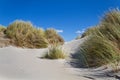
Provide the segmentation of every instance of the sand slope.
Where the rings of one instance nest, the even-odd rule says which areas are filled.
[[[65,61],[66,60],[52,60],[42,59],[38,58],[41,57],[46,51],[46,49],[24,49],[12,47],[8,47],[4,48],[0,48],[0,80],[90,80],[81,76],[75,75],[77,74],[73,71],[69,69],[71,67],[67,67]]]
[[[66,53],[71,54],[71,53],[75,53],[77,49],[78,50],[79,49],[81,44],[85,41],[86,38],[81,38],[83,39],[74,40],[67,42],[65,42],[64,46],[63,44],[63,49]]]
[[[108,70],[110,69],[104,69],[104,66],[99,68],[91,68],[93,69],[87,68],[76,68],[69,65],[71,64],[68,64],[69,60],[57,60],[41,59],[40,57],[44,54],[46,53],[47,49],[25,49],[13,47],[9,46],[11,47],[8,47],[0,48],[0,80],[120,80],[120,79],[116,79],[115,77],[110,77],[106,76],[106,72],[110,71]],[[83,41],[85,41],[84,37],[83,39],[70,41],[71,42],[67,42],[62,46],[66,53],[67,52],[68,54],[72,53],[73,55],[75,51],[80,48],[80,43],[81,45]],[[120,74],[119,72],[118,75]]]

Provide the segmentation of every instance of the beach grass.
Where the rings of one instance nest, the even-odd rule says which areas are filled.
[[[43,58],[52,59],[65,59],[67,57],[63,50],[61,49],[63,48],[58,45],[52,45],[48,47],[48,51],[43,57]]]
[[[3,32],[3,34],[6,29],[7,28],[1,25],[0,26],[0,32]]]
[[[39,29],[38,31],[35,27],[34,29],[33,25],[29,22],[20,21],[16,21],[14,22],[7,27],[6,34],[8,38],[12,39],[14,44],[20,47],[36,48],[43,48],[47,47],[47,42],[43,36],[42,37],[42,33]]]
[[[15,21],[8,26],[5,31],[5,35],[10,39],[11,39],[11,43],[15,45],[16,46],[20,47],[35,48],[44,48],[49,47],[47,46],[54,43],[58,43],[62,44],[64,43],[64,39],[57,33],[55,29],[49,29],[45,30],[41,28],[37,28],[34,26],[33,26],[31,22],[19,20],[17,20]],[[5,29],[1,27],[0,31],[1,30]]]
[[[50,45],[55,44],[64,44],[64,39],[59,35],[58,34],[56,30],[52,28],[48,28],[45,32],[46,39],[48,40],[49,44],[52,44]]]
[[[84,33],[83,33],[82,37],[84,37],[88,36],[87,38],[81,46],[80,49],[80,54],[84,55],[85,61],[86,59],[85,63],[86,61],[86,66],[93,67],[100,66],[108,64],[112,64],[112,67],[114,64],[114,70],[118,71],[117,67],[119,63],[120,59],[120,11],[117,9],[113,9],[115,10],[111,10],[106,13],[99,24],[96,26],[92,28],[90,28]]]

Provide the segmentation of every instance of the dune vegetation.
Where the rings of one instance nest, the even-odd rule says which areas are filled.
[[[20,20],[17,20],[15,21],[8,26],[7,28],[1,27],[0,26],[0,31],[3,31],[7,38],[9,38],[11,41],[11,45],[17,46],[19,47],[34,48],[45,48],[49,46],[47,45],[53,44],[50,42],[55,42],[53,41],[57,40],[56,43],[64,43],[64,41],[62,37],[54,30],[56,29],[50,29],[44,30],[41,28],[37,29],[39,28],[35,28],[35,26],[33,26],[31,22],[28,22]],[[53,37],[49,36],[51,37],[48,36],[52,34]]]
[[[120,11],[117,9],[113,9],[115,10],[111,10],[106,13],[105,14],[100,23],[96,26],[88,29],[83,33],[81,37],[83,37],[81,38],[87,37],[87,38],[80,47],[79,54],[77,52],[77,55],[81,56],[81,52],[83,56],[85,61],[84,61],[86,65],[86,66],[91,67],[101,66],[107,64],[111,64],[117,67],[114,67],[116,71],[120,60]],[[76,58],[79,59],[80,62],[80,58]]]
[[[42,58],[55,59],[65,59],[67,57],[63,50],[62,51],[62,47],[58,45],[52,45],[48,47],[48,50],[46,54],[42,56],[44,57]]]
[[[50,28],[48,28],[45,32],[45,36],[48,41],[49,44],[54,44],[52,45],[57,44],[63,44],[64,43],[64,39],[59,35],[58,34],[54,29]]]
[[[0,34],[2,32],[3,34],[6,29],[7,28],[1,25],[0,26]]]

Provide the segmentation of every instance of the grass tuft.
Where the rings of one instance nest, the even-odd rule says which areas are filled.
[[[43,56],[44,58],[53,59],[65,59],[66,57],[66,55],[60,46],[52,46],[54,45],[50,46],[48,49],[48,52]]]
[[[64,40],[54,29],[50,28],[46,30],[45,33],[46,39],[48,40],[49,44],[64,44]]]

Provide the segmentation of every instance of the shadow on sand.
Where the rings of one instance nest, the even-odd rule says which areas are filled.
[[[88,68],[88,66],[84,56],[80,51],[76,51],[75,53],[71,53],[70,57],[71,59],[70,58],[69,63],[72,67],[77,68]]]
[[[80,54],[80,51],[75,52],[77,53],[71,53],[71,58],[68,62],[68,64],[72,66],[74,68],[81,69],[77,71],[84,74],[82,76],[86,78],[88,78],[92,80],[95,80],[104,78],[106,80],[106,79],[111,80],[120,80],[120,76],[115,74],[111,71],[107,70],[108,69],[104,67],[100,69],[98,69],[98,67],[91,68],[88,66],[86,61],[85,60],[84,54],[83,56],[81,52]]]

